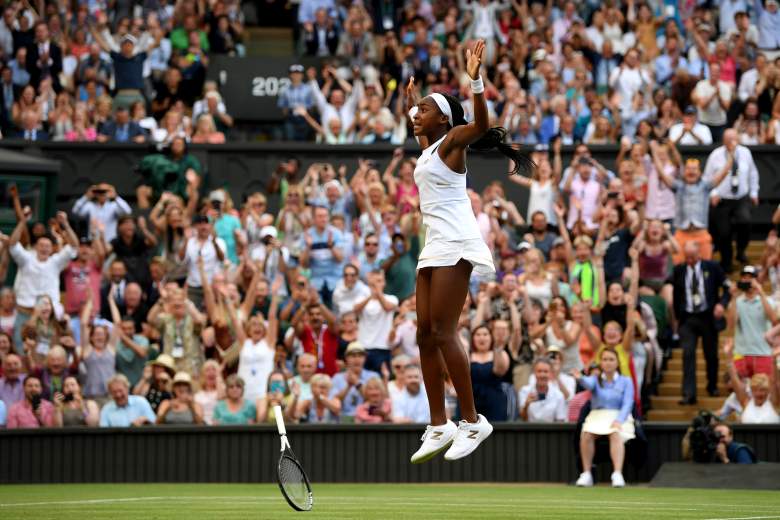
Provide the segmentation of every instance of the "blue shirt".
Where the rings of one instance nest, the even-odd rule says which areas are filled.
[[[5,427],[5,426],[7,422],[7,409],[5,404],[1,399],[0,401],[0,427]]]
[[[780,48],[780,8],[773,13],[771,13],[763,7],[762,0],[755,0],[755,9],[758,20],[759,39],[758,44],[759,49],[764,49],[775,50]]]
[[[114,401],[107,403],[101,411],[99,425],[102,427],[129,427],[138,417],[146,417],[151,423],[155,423],[156,417],[149,403],[145,398],[140,396],[130,395],[126,406],[122,407],[118,407]]]
[[[598,383],[596,375],[584,377],[579,380],[582,385],[592,392],[591,406],[594,410],[598,409],[619,410],[617,421],[623,423],[630,414],[634,403],[634,393],[633,384],[630,378],[616,374],[612,382],[607,381],[605,377]]]
[[[224,241],[227,247],[226,255],[234,265],[239,265],[239,259],[236,250],[235,230],[241,230],[241,221],[236,217],[229,214],[223,214],[215,223],[215,231],[218,237]]]
[[[343,236],[340,230],[332,226],[328,225],[321,234],[313,226],[307,231],[312,239],[312,244],[309,254],[309,266],[311,274],[311,280],[313,287],[319,291],[326,285],[329,289],[333,290],[341,277],[341,269],[342,263],[335,259],[332,251],[328,245],[328,237],[332,232],[332,238],[334,247],[343,250]],[[301,238],[301,250],[306,249],[305,234]]]
[[[314,95],[311,86],[306,83],[302,83],[296,86],[291,84],[279,95],[277,104],[279,108],[291,110],[292,111],[296,106],[301,105],[308,109],[314,106]]]
[[[364,402],[361,390],[355,387],[349,389],[342,402],[341,416],[354,417],[358,406]],[[330,396],[331,398],[337,395],[348,387],[345,371],[334,375],[332,382],[332,388]],[[363,369],[360,376],[360,384],[363,385],[370,379],[375,378],[382,378],[379,374],[369,370]]]
[[[663,54],[655,59],[655,70],[656,82],[660,85],[665,85],[671,82],[672,77],[676,71],[675,68],[683,68],[688,69],[689,65],[687,59],[682,56],[678,56],[678,62],[676,67],[672,67],[672,58],[667,54]]]

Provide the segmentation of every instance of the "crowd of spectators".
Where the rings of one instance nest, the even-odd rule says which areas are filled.
[[[0,407],[9,427],[84,424],[123,426],[146,423],[272,424],[275,404],[281,405],[288,422],[428,423],[427,398],[420,374],[415,293],[415,263],[426,234],[413,175],[417,162],[397,148],[382,172],[373,161],[361,160],[353,173],[343,164],[313,163],[304,170],[297,158],[281,162],[263,192],[246,193],[238,203],[225,188],[204,192],[199,162],[187,154],[182,137],[173,140],[174,155],[154,157],[169,174],[149,175],[132,206],[108,182],[92,186],[65,212],[46,222],[34,222],[13,185],[9,194],[18,223],[10,236],[1,235],[0,275],[4,280],[13,260],[16,275],[0,292]],[[772,231],[760,266],[748,265],[743,237],[750,234],[750,213],[758,193],[758,175],[749,149],[738,144],[737,132],[730,128],[704,164],[681,156],[672,140],[641,141],[621,149],[617,173],[604,168],[581,143],[568,165],[562,161],[559,138],[550,149],[539,144],[531,156],[537,166],[532,177],[513,175],[468,194],[483,237],[496,259],[497,275],[489,280],[473,274],[457,334],[470,358],[477,411],[491,421],[578,421],[592,394],[613,403],[600,385],[602,351],[618,362],[607,371],[630,388],[621,415],[642,418],[671,348],[684,349],[683,405],[697,402],[696,351],[699,338],[705,352],[708,395],[719,396],[718,335],[726,328],[737,332],[728,350],[731,395],[721,414],[742,414],[744,421],[780,422],[775,407],[780,402],[776,358],[780,353],[778,314],[780,243]],[[514,182],[531,192],[528,207],[521,210],[506,196],[504,182]],[[451,384],[445,397],[449,416],[458,417],[457,399]],[[279,212],[269,213],[269,201],[278,202]],[[741,278],[732,284],[728,276],[737,269]]]
[[[167,144],[177,135],[197,143],[222,143],[233,122],[214,81],[205,81],[209,57],[216,54],[242,55],[243,14],[238,0],[197,1],[193,0],[113,3],[101,0],[85,3],[56,2],[14,0],[4,3],[0,25],[0,87],[3,93],[0,108],[0,130],[4,138],[18,138],[32,141],[101,142],[106,141]]]
[[[477,38],[487,41],[483,72],[491,122],[509,129],[508,140],[528,145],[549,144],[557,135],[566,144],[617,144],[624,138],[668,138],[679,144],[720,144],[725,128],[736,128],[741,145],[780,144],[780,13],[777,0],[701,0],[681,3],[673,0],[578,2],[567,0],[449,0],[377,1],[347,5],[331,0],[302,0],[298,13],[300,51],[307,55],[319,57],[326,62],[320,70],[291,67],[290,80],[295,87],[279,98],[286,117],[286,138],[331,143],[402,143],[409,135],[399,98],[402,89],[413,76],[420,95],[438,92],[460,97],[468,120],[471,115],[471,95],[464,67],[464,49]]]

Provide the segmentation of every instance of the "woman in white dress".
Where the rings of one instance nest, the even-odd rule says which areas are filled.
[[[553,165],[547,160],[543,160],[534,171],[532,178],[520,175],[510,175],[509,180],[530,190],[526,221],[531,222],[533,215],[537,212],[543,212],[549,224],[553,226],[557,226],[557,219],[553,208],[558,197],[558,185],[562,170],[560,156],[560,139],[554,145],[555,154]]]
[[[435,92],[416,103],[413,77],[407,87],[407,105],[413,124],[414,134],[423,149],[414,172],[414,178],[419,190],[420,207],[427,230],[425,245],[418,258],[416,292],[418,327],[418,341],[424,381],[430,407],[431,423],[426,429],[421,448],[410,458],[413,464],[429,460],[446,449],[445,460],[455,460],[467,456],[492,432],[492,427],[484,417],[476,415],[468,355],[457,339],[457,325],[468,290],[472,270],[481,275],[494,275],[495,268],[491,254],[480,233],[466,189],[466,149],[490,150],[496,148],[515,161],[516,170],[531,168],[533,163],[503,141],[506,131],[498,128],[490,129],[482,79],[479,73],[485,44],[479,39],[472,50],[466,50],[466,71],[472,82],[474,121],[466,124],[463,108],[455,98]],[[445,374],[449,374],[456,390],[462,419],[459,426],[447,419],[445,407]]]

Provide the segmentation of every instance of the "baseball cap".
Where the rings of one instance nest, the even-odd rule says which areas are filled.
[[[561,237],[558,237],[553,240],[552,245],[553,247],[560,246],[565,244],[565,240]]]
[[[743,275],[748,275],[754,277],[758,276],[758,271],[756,267],[752,265],[746,265],[742,268],[741,273]]]
[[[533,247],[532,246],[529,242],[525,241],[524,241],[517,245],[516,250],[519,252],[529,250]]]
[[[684,113],[684,114],[689,115],[695,115],[697,112],[696,108],[692,105],[689,105],[685,108]]]
[[[199,215],[195,215],[192,219],[192,225],[202,224],[205,223],[209,223],[209,220],[207,216],[198,214]]]
[[[210,201],[216,201],[224,203],[225,201],[225,194],[223,191],[219,190],[215,190],[210,193],[209,198]]]
[[[137,44],[137,40],[133,35],[129,34],[125,34],[122,38],[120,43],[124,43],[124,42],[128,41],[135,45]]]
[[[304,69],[303,65],[299,64],[294,64],[289,67],[289,73],[303,73]]]

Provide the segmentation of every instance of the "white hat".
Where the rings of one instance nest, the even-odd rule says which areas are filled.
[[[260,231],[260,237],[263,238],[267,236],[270,236],[275,239],[278,235],[277,234],[277,229],[273,226],[264,226]]]

